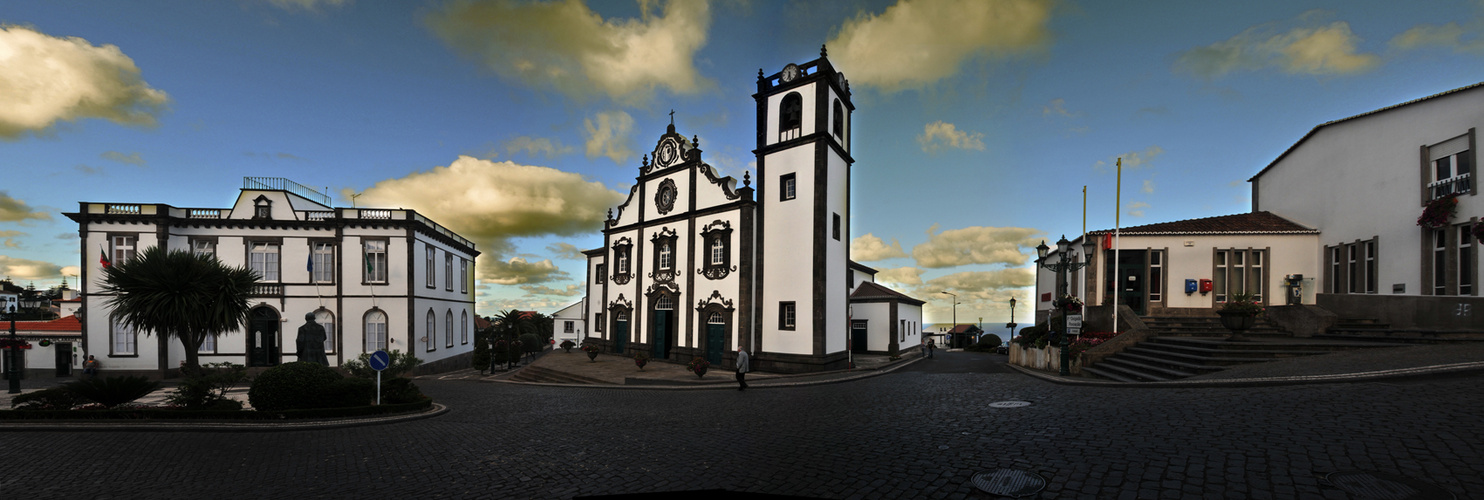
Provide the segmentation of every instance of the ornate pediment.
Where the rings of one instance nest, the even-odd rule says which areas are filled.
[[[730,311],[734,309],[732,300],[724,298],[718,290],[714,290],[712,294],[707,298],[698,300],[696,308],[698,310],[702,310],[711,305],[716,305]]]
[[[621,292],[618,297],[610,303],[608,309],[611,310],[632,310],[633,306],[632,301],[626,300]]]

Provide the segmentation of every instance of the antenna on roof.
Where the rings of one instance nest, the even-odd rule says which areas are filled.
[[[354,193],[351,195],[352,203],[352,208],[356,208],[356,199],[363,194],[363,192],[361,193]]]

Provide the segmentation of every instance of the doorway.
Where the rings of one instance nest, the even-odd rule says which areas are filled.
[[[1141,316],[1147,314],[1147,289],[1146,285],[1148,269],[1147,260],[1148,254],[1147,250],[1123,250],[1118,253],[1116,266],[1108,266],[1116,271],[1105,284],[1105,292],[1110,298],[1116,293],[1117,303],[1128,305],[1136,314]],[[1112,263],[1114,252],[1104,252],[1108,256],[1107,261]]]
[[[56,367],[56,377],[70,377],[72,374],[72,360],[73,352],[71,342],[62,342],[54,344]]]
[[[629,320],[629,316],[627,311],[614,312],[614,325],[611,332],[614,352],[621,355],[624,354],[629,334],[628,326]]]
[[[867,321],[853,321],[851,331],[851,351],[854,353],[866,353],[868,345],[868,325]]]
[[[248,340],[248,366],[253,367],[277,366],[280,352],[278,339],[280,321],[278,312],[269,307],[257,307],[250,312]]]
[[[667,359],[670,351],[670,333],[671,327],[675,321],[674,300],[668,295],[660,295],[655,303],[654,320],[651,333],[652,353],[652,359]]]
[[[725,321],[720,312],[713,312],[708,315],[707,326],[706,349],[706,357],[707,361],[714,365],[718,365],[722,362],[723,352],[725,344]]]

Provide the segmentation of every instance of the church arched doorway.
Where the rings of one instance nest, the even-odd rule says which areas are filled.
[[[726,343],[726,321],[721,312],[712,311],[707,317],[706,340],[706,360],[712,364],[719,366],[722,361]]]
[[[627,310],[614,312],[614,324],[611,332],[614,352],[620,354],[624,354],[629,334],[629,314]]]
[[[668,359],[671,345],[671,331],[675,329],[676,316],[675,311],[675,300],[668,294],[660,294],[655,300],[652,327],[650,334],[652,346],[652,357],[656,359]]]

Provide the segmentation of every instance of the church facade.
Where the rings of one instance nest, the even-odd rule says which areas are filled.
[[[628,356],[643,350],[653,358],[685,363],[697,355],[719,366],[731,366],[738,348],[750,352],[754,369],[782,372],[806,372],[846,368],[848,361],[849,294],[848,251],[851,164],[850,115],[854,110],[847,82],[822,53],[820,58],[801,64],[789,64],[769,77],[759,71],[755,99],[757,107],[756,180],[745,175],[740,188],[734,178],[721,176],[704,161],[698,137],[686,138],[671,124],[642,161],[629,197],[606,220],[603,247],[588,251],[587,318],[592,321],[585,341]]]

